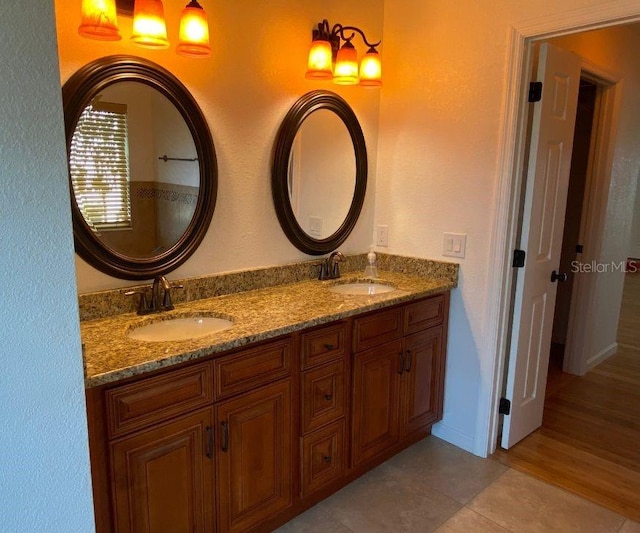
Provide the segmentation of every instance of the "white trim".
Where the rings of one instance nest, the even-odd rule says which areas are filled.
[[[583,72],[587,78],[598,84],[602,91],[598,98],[591,144],[580,233],[580,242],[585,246],[585,254],[581,259],[587,263],[600,258],[604,236],[604,219],[606,214],[613,161],[614,142],[617,129],[617,119],[622,76],[583,60]],[[593,300],[598,276],[577,274],[572,294],[563,371],[577,375],[584,375],[588,370],[587,360],[593,349],[592,326],[594,308],[596,304]],[[594,176],[600,176],[605,178],[594,181]]]
[[[487,440],[496,444],[498,436],[498,406],[501,393],[506,359],[500,355],[508,351],[507,341],[509,324],[508,316],[501,310],[510,308],[511,290],[513,279],[513,270],[510,264],[511,253],[516,246],[519,200],[522,183],[522,178],[512,180],[511,176],[523,166],[523,159],[521,124],[525,117],[523,101],[525,90],[522,73],[529,70],[529,59],[523,37],[512,27],[509,38],[510,57],[516,59],[509,63],[506,84],[513,97],[505,99],[506,112],[500,135],[501,156],[500,175],[510,179],[500,179],[498,183],[498,206],[492,228],[490,257],[494,257],[494,265],[490,270],[487,324],[486,346],[495,346],[494,356],[488,374],[490,380],[487,395],[480,395],[476,428],[477,437],[473,453],[484,457],[496,450],[487,446]]]
[[[518,163],[522,155],[521,126],[522,118],[519,110],[522,100],[524,74],[528,72],[528,51],[533,40],[640,20],[640,7],[637,0],[619,0],[578,10],[545,16],[535,20],[522,23],[512,28],[509,37],[509,54],[504,105],[505,111],[499,147],[500,172],[497,185],[496,204],[491,239],[491,256],[493,260],[489,270],[493,274],[489,280],[487,301],[485,345],[493,359],[488,366],[492,375],[482,381],[479,396],[474,453],[483,456],[493,453],[496,449],[499,418],[497,410],[504,375],[510,308],[510,298],[513,276],[509,267],[511,251],[516,246],[515,240],[518,215],[516,207],[522,182],[522,177]]]
[[[470,452],[473,453],[474,443],[474,439],[472,435],[468,435],[446,424],[439,422],[432,427],[432,435],[458,447]]]
[[[614,342],[609,346],[593,356],[586,361],[587,372],[610,357],[616,354],[618,349],[618,343]]]

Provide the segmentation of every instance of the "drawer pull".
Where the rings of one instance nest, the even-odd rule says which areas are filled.
[[[333,399],[333,395],[331,393],[327,393],[324,395],[324,399],[327,401],[331,401]]]
[[[330,464],[332,461],[332,457],[330,456],[323,456],[323,459],[325,463]]]
[[[222,440],[222,450],[223,452],[227,452],[229,447],[229,435],[228,424],[225,420],[221,423],[223,439]]]
[[[405,369],[405,370],[408,374],[411,370],[412,366],[412,352],[411,350],[407,350],[406,355],[407,353],[407,365]]]
[[[212,460],[213,456],[213,447],[214,443],[213,434],[213,429],[210,425],[205,428],[206,436],[206,457]]]
[[[335,345],[327,343],[325,343],[324,346],[327,351],[330,351],[335,349]]]
[[[405,353],[401,352],[399,354],[399,365],[398,374],[401,375],[404,371],[404,354]]]

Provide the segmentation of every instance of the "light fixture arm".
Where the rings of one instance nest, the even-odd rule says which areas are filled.
[[[349,31],[358,33],[361,37],[363,41],[370,49],[374,49],[381,44],[381,40],[375,43],[370,43],[367,39],[363,31],[357,27],[351,26],[344,26],[338,23],[334,25],[331,34],[334,35],[338,35],[345,41],[349,42],[355,37],[355,33],[353,33],[348,37],[345,36],[345,32]]]
[[[380,45],[382,41],[372,43],[368,41],[363,31],[355,26],[344,26],[338,22],[330,29],[329,21],[325,18],[322,22],[318,23],[317,28],[313,30],[312,35],[313,40],[326,40],[331,44],[334,60],[340,47],[341,39],[347,42],[351,42],[356,33],[360,35],[364,43],[368,46],[370,50],[376,51],[376,47]],[[345,32],[352,32],[350,36],[346,36]]]

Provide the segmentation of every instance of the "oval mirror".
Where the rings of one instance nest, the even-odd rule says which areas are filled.
[[[355,225],[363,205],[367,179],[367,157],[364,137],[356,116],[348,104],[337,94],[327,91],[313,91],[300,98],[286,115],[276,138],[272,171],[272,192],[277,215],[284,232],[292,243],[303,252],[314,255],[329,253],[345,241]]]
[[[217,167],[214,145],[205,119],[191,94],[172,74],[152,62],[137,57],[113,56],[88,64],[71,77],[63,87],[63,96],[69,167],[75,247],[78,254],[92,266],[112,276],[127,279],[147,279],[174,270],[193,253],[204,237],[213,214],[217,192]]]

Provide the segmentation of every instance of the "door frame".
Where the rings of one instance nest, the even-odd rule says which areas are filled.
[[[585,263],[589,263],[599,256],[604,239],[604,219],[606,212],[614,151],[614,141],[617,128],[617,120],[622,76],[607,69],[582,59],[581,77],[597,85],[596,108],[594,114],[594,122],[591,139],[582,214],[580,224],[580,235],[579,242],[584,246],[585,252],[580,259]],[[575,277],[570,306],[566,348],[563,364],[563,371],[582,376],[590,369],[610,355],[610,350],[587,359],[581,354],[592,354],[592,338],[590,332],[594,330],[591,324],[595,303],[593,296],[598,276],[578,274]],[[596,176],[606,176],[606,179],[596,180]]]
[[[486,344],[493,348],[494,358],[490,369],[491,377],[479,407],[477,422],[477,438],[474,452],[478,455],[485,456],[494,452],[497,444],[500,418],[498,409],[510,340],[511,297],[515,274],[511,265],[512,250],[516,248],[519,223],[520,198],[523,184],[523,167],[526,145],[527,94],[533,44],[537,41],[563,35],[640,21],[640,8],[636,0],[619,0],[560,14],[553,14],[513,26],[509,34],[504,118],[500,133],[499,152],[500,165],[496,195],[497,199],[491,238],[492,275],[489,281],[487,323],[498,327],[488,326]]]

